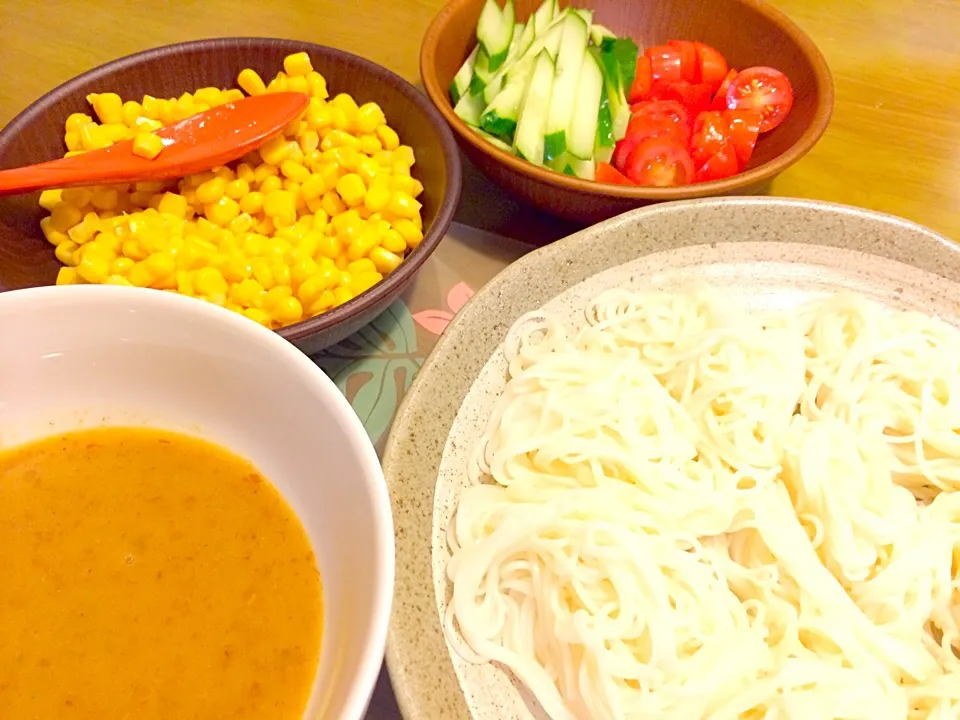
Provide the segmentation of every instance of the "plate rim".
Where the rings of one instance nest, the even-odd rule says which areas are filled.
[[[734,210],[797,213],[864,221],[915,237],[909,244],[876,245],[865,235],[853,244],[835,241],[832,235],[789,239],[791,243],[854,250],[910,265],[955,282],[960,282],[960,245],[921,225],[893,215],[846,205],[815,200],[763,197],[730,197],[701,199],[659,204],[633,210],[531,251],[495,275],[458,312],[424,362],[397,410],[381,461],[394,512],[396,567],[395,594],[386,650],[386,662],[401,715],[408,720],[472,717],[459,683],[436,614],[432,562],[433,509],[437,475],[448,436],[467,392],[514,319],[480,314],[495,293],[518,292],[533,269],[548,263],[575,263],[570,259],[584,243],[596,243],[596,238],[610,231],[640,228],[646,219],[663,215],[680,217],[713,211]],[[441,364],[458,355],[457,346],[479,333],[486,335],[492,351],[475,360],[463,387],[438,408],[434,396],[452,391],[452,383],[436,383]],[[640,247],[645,239],[641,231],[628,241],[639,245],[636,257],[701,244],[680,233],[662,240],[655,249]],[[617,258],[601,258],[581,277],[542,300],[541,305],[578,282],[622,264]],[[441,423],[426,439],[416,425],[417,414]],[[747,231],[733,243],[759,240]]]

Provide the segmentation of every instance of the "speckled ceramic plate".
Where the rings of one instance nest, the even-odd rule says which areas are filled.
[[[849,288],[888,304],[922,310],[956,321],[960,304],[960,251],[952,243],[922,227],[891,217],[836,205],[768,198],[728,198],[665,204],[637,210],[583,231],[522,258],[491,281],[459,312],[422,368],[397,415],[383,460],[395,516],[397,564],[396,593],[386,659],[400,706],[407,720],[523,720],[547,717],[515,679],[498,665],[467,665],[449,649],[440,626],[449,591],[444,569],[448,555],[444,530],[465,479],[466,460],[506,379],[500,343],[512,322],[524,313],[542,307],[562,316],[571,327],[582,324],[584,302],[609,287],[673,287],[698,280],[726,289],[756,307],[788,307],[812,295]]]

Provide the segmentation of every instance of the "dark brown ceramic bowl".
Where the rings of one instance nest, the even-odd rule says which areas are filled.
[[[775,67],[789,76],[797,99],[786,122],[761,138],[746,170],[737,176],[713,182],[669,188],[628,187],[603,184],[567,176],[528,163],[487,143],[454,114],[448,93],[451,80],[476,43],[475,28],[484,0],[450,0],[428,27],[421,47],[420,70],[425,90],[456,133],[463,151],[481,170],[517,198],[554,215],[590,224],[649,203],[711,196],[751,194],[760,191],[775,176],[804,156],[813,147],[828,126],[833,104],[832,79],[825,60],[810,38],[781,12],[759,0],[560,0],[560,5],[594,9],[594,19],[621,36],[631,37],[643,48],[676,39],[702,41],[717,48],[738,70],[757,65]],[[517,19],[525,21],[541,0],[515,0]]]
[[[0,132],[0,168],[5,169],[62,157],[63,153],[63,124],[69,113],[90,111],[85,96],[92,92],[116,92],[125,98],[139,99],[145,94],[170,98],[206,86],[233,87],[239,70],[250,66],[267,78],[281,70],[284,56],[304,50],[309,53],[317,70],[326,77],[331,93],[347,92],[359,102],[376,101],[404,143],[413,147],[417,161],[412,172],[423,185],[424,240],[399,268],[377,285],[343,305],[324,314],[280,330],[279,334],[309,354],[339,341],[372,320],[394,300],[441,241],[453,217],[460,193],[461,171],[458,150],[446,122],[421,92],[392,72],[363,58],[332,48],[299,41],[259,38],[229,38],[190,42],[158,48],[115,60],[70,80],[33,103]],[[35,195],[0,198],[0,291],[54,284],[59,265],[38,227],[42,214]]]

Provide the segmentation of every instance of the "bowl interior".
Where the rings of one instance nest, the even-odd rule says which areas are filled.
[[[633,38],[641,49],[679,39],[705,42],[722,52],[732,68],[743,69],[752,66],[771,66],[785,73],[793,86],[796,100],[791,113],[782,125],[762,137],[748,166],[755,169],[781,155],[797,142],[814,121],[823,103],[823,87],[818,82],[818,72],[828,73],[825,66],[818,71],[811,54],[819,58],[819,54],[807,37],[777,10],[753,0],[574,0],[560,0],[560,5],[588,8],[594,11],[594,21],[604,25],[619,35]],[[476,42],[475,25],[485,0],[452,0],[438,20],[441,40],[435,48],[435,64],[421,70],[445,90]],[[517,19],[524,21],[540,4],[540,0],[515,0]],[[458,132],[469,132],[467,126],[457,120],[454,125]]]
[[[125,99],[141,99],[144,94],[170,98],[205,86],[236,87],[236,76],[244,67],[251,67],[267,79],[282,69],[283,58],[290,53],[308,51],[316,69],[326,77],[331,96],[341,92],[349,93],[360,103],[374,101],[381,105],[391,126],[416,153],[417,162],[412,171],[426,189],[421,197],[426,239],[405,262],[411,271],[432,251],[452,217],[459,189],[459,172],[454,144],[445,147],[443,121],[415,89],[382,67],[346,52],[304,42],[258,38],[232,38],[187,43],[155,49],[115,61],[82,75],[48,93],[18,116],[0,134],[0,170],[60,158],[65,151],[63,123],[71,112],[91,112],[85,98],[90,92],[117,92]],[[37,207],[38,194],[0,198],[0,291],[54,283],[59,265],[38,227],[44,212]],[[408,273],[403,265],[390,278],[334,313],[366,298],[377,300]],[[430,237],[436,222],[439,237]]]
[[[324,616],[321,661],[307,717],[360,718],[379,672],[392,593],[393,535],[389,503],[377,457],[359,421],[335,386],[301,353],[274,334],[226,310],[167,293],[113,287],[79,286],[25,290],[0,295],[0,338],[16,338],[16,352],[0,352],[0,448],[64,430],[105,425],[144,425],[202,436],[250,460],[273,482],[302,520],[316,554],[323,584]]]

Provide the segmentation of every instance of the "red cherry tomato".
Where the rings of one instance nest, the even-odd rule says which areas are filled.
[[[681,61],[681,76],[682,80],[692,83],[699,81],[698,77],[699,71],[698,64],[697,51],[694,43],[689,41],[675,40],[668,41],[668,46],[676,48],[679,52]]]
[[[736,155],[732,145],[728,144],[719,152],[711,156],[696,171],[693,182],[707,182],[732,176],[739,172],[739,167]]]
[[[626,136],[616,143],[613,155],[611,160],[614,168],[620,171],[624,171],[626,167],[628,158],[632,152],[648,135],[642,134],[637,132],[632,134],[628,133]]]
[[[712,47],[703,43],[697,42],[694,44],[697,54],[698,69],[699,75],[698,81],[710,85],[714,92],[724,79],[728,71],[727,61],[721,53]]]
[[[694,131],[691,141],[691,155],[698,168],[706,163],[711,157],[726,150],[730,142],[730,129],[727,121],[720,111],[706,111],[700,113],[697,117],[694,124]]]
[[[624,173],[630,179],[638,185],[664,187],[679,185],[688,183],[693,179],[695,172],[692,159],[684,146],[661,137],[653,137],[643,141],[630,153]]]
[[[726,95],[726,108],[732,110],[759,110],[762,114],[760,132],[768,132],[781,124],[790,112],[794,99],[793,89],[787,77],[776,69],[765,67],[753,67],[742,72],[731,82]]]
[[[712,105],[712,109],[719,110],[723,110],[727,109],[727,93],[730,85],[739,73],[736,69],[730,69],[722,81],[714,97]]]
[[[637,60],[635,78],[628,97],[629,102],[633,103],[645,99],[652,85],[652,71],[650,58],[644,55],[640,55]]]
[[[661,100],[655,101],[651,100],[635,104],[631,106],[632,115],[631,122],[639,117],[648,117],[663,121],[688,131],[690,126],[690,116],[683,104],[675,100]]]
[[[647,96],[652,100],[670,100],[678,102],[686,108],[690,117],[695,117],[698,113],[711,107],[713,94],[712,86],[704,83],[698,83],[692,84],[685,81],[680,81],[673,83],[665,84],[656,82]]]
[[[599,182],[622,185],[634,186],[634,184],[631,180],[621,173],[615,168],[609,164],[601,161],[597,164],[595,172],[595,180]]]
[[[653,81],[675,82],[683,79],[682,68],[682,59],[680,51],[675,47],[667,45],[649,47],[645,52],[651,63],[651,76]]]
[[[757,111],[737,110],[733,111],[728,110],[723,113],[730,130],[730,141],[735,151],[741,169],[745,168],[751,157],[758,137],[762,114]]]

